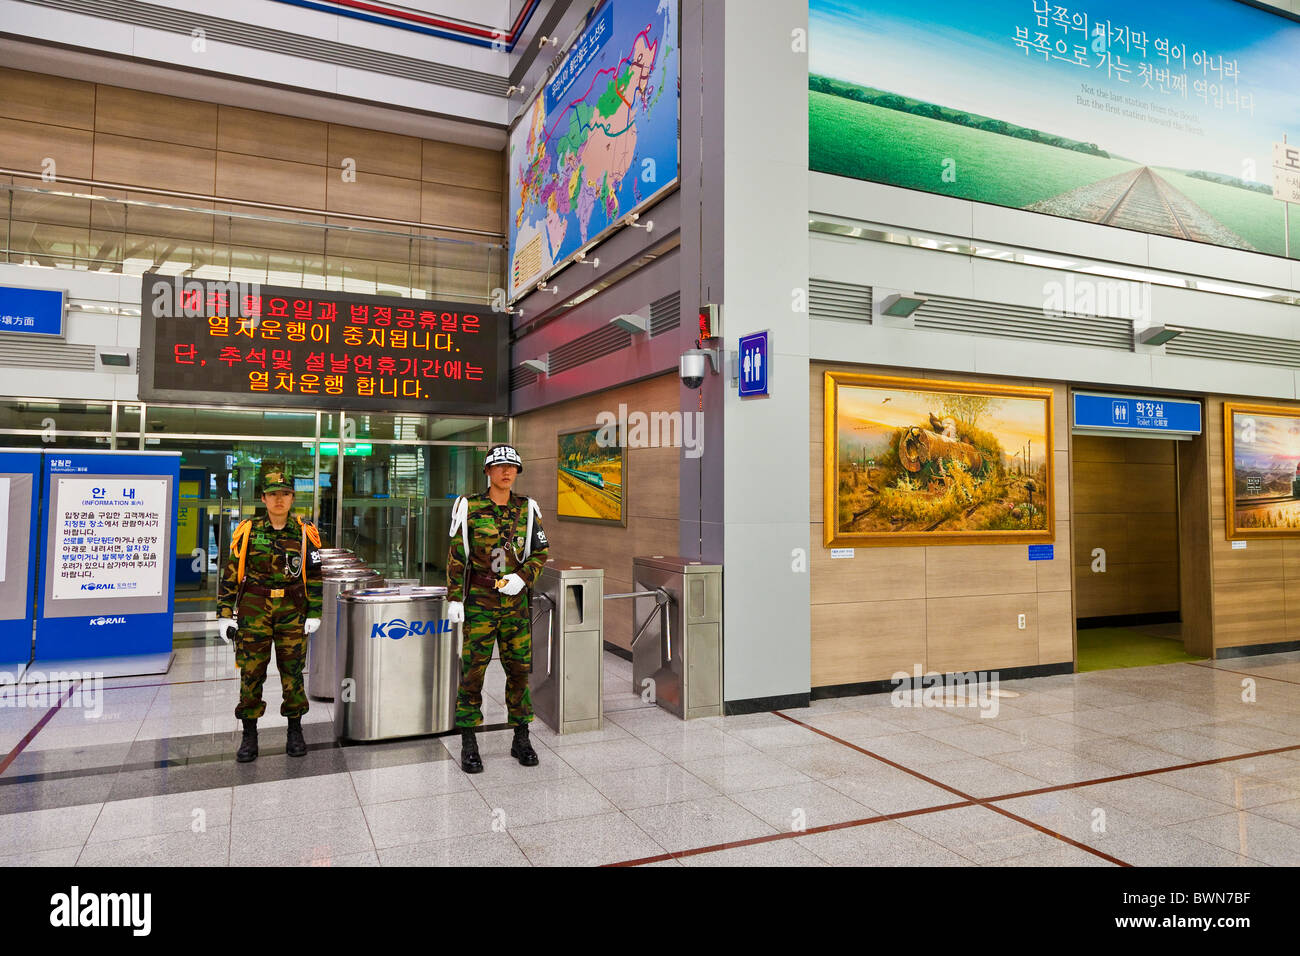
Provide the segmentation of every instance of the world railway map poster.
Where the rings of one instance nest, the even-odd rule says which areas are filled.
[[[627,522],[625,479],[627,471],[627,449],[620,436],[618,444],[610,445],[606,439],[610,430],[606,428],[585,428],[557,434],[557,517],[564,519],[625,526]]]
[[[1228,520],[1225,524],[1228,539],[1259,537],[1300,537],[1300,409],[1231,403],[1224,403],[1226,492]]]
[[[825,376],[824,499],[824,542],[825,546],[989,543],[993,542],[1044,543],[1054,540],[1053,502],[1052,389],[882,377],[826,371]]]
[[[508,152],[510,295],[512,301],[634,212],[639,211],[676,183],[678,175],[678,125],[679,69],[677,0],[607,0],[593,11],[586,27],[511,133]]]
[[[1277,255],[1286,255],[1284,201],[1274,195],[1300,196],[1300,164],[1284,144],[1300,141],[1296,94],[1300,86],[1300,23],[1232,0],[1192,0],[1174,5],[1158,0],[1081,0],[1062,5],[1044,0],[930,0],[810,0],[809,161],[811,170],[1150,233]],[[1291,207],[1289,256],[1300,257],[1300,204]]]

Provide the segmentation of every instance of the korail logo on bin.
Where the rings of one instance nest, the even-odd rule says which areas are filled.
[[[121,624],[125,624],[127,619],[123,616],[111,617],[105,617],[102,616],[89,619],[89,624],[93,626],[99,626]]]
[[[394,620],[372,624],[371,638],[380,637],[386,637],[397,640],[407,636],[419,636],[453,632],[453,625],[449,619],[445,619],[407,622],[401,619]]]

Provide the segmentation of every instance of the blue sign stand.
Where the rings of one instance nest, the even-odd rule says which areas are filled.
[[[32,668],[89,671],[106,677],[165,673],[171,663],[174,614],[176,516],[179,508],[179,452],[45,451],[43,466],[40,576],[38,581],[35,650]]]
[[[769,395],[768,385],[770,360],[769,341],[769,332],[766,330],[741,337],[738,351],[739,397],[756,397]]]
[[[41,463],[41,452],[19,449],[0,449],[0,485],[5,488],[0,497],[0,507],[7,509],[5,516],[6,533],[0,541],[4,550],[3,571],[0,575],[0,684],[18,682],[31,658],[34,584]]]

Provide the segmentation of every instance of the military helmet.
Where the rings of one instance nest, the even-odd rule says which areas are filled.
[[[503,444],[492,447],[485,456],[483,467],[485,471],[492,465],[505,464],[516,466],[519,474],[523,472],[523,462],[515,448],[507,444]]]
[[[294,491],[293,477],[283,462],[279,461],[266,460],[260,465],[257,481],[257,494],[264,494],[276,491]]]

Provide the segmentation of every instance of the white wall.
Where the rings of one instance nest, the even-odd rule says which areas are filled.
[[[751,0],[727,0],[724,43],[724,333],[726,350],[736,350],[740,335],[770,328],[773,353],[769,376],[771,397],[741,401],[729,384],[724,390],[724,538],[725,697],[729,702],[807,693],[810,685],[809,573],[794,570],[795,550],[809,551],[807,446],[809,389],[807,314],[792,311],[792,291],[805,287],[809,270],[807,232],[807,55],[792,51],[792,30],[807,29],[807,0],[768,0],[757,17]]]

